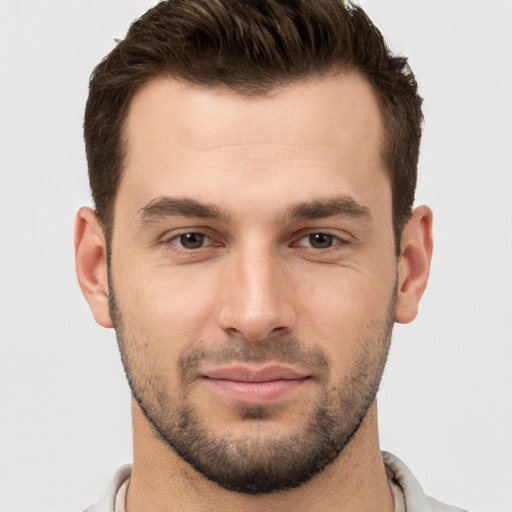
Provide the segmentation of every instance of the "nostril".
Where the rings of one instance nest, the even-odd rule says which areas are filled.
[[[233,327],[228,327],[230,328],[225,329],[225,332],[230,336],[234,336],[232,337],[239,336],[242,334],[238,329],[237,329]]]
[[[289,332],[290,330],[289,328],[282,326],[272,329],[271,333],[272,332],[274,334],[284,334]]]

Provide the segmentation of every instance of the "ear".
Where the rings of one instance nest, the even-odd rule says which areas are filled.
[[[89,208],[83,207],[78,212],[76,216],[74,238],[76,270],[79,283],[81,290],[90,307],[96,321],[101,326],[108,328],[113,326],[110,316],[108,302],[107,248],[103,230],[93,210]]]
[[[415,209],[411,218],[404,230],[402,238],[401,253],[398,269],[398,290],[397,305],[395,315],[395,321],[401,323],[409,323],[416,317],[419,303],[427,284],[433,248],[432,227],[433,216],[431,210],[426,206],[421,206]]]

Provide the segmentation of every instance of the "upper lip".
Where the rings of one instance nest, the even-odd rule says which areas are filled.
[[[267,382],[281,380],[294,380],[303,379],[310,376],[309,374],[286,366],[276,364],[257,367],[249,365],[237,364],[224,367],[208,370],[202,373],[203,377],[212,379],[238,381],[239,382]]]

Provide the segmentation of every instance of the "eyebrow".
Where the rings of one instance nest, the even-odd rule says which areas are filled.
[[[168,217],[178,216],[217,220],[228,222],[230,217],[227,213],[215,206],[197,201],[189,198],[175,198],[167,196],[163,196],[150,201],[147,205],[138,210],[139,221],[143,225],[151,224]],[[335,216],[342,216],[352,218],[359,218],[371,221],[371,215],[368,208],[349,196],[336,196],[334,197],[302,202],[288,207],[284,213],[284,218],[290,221],[320,219]]]
[[[192,199],[186,198],[176,198],[165,196],[154,199],[145,206],[138,210],[139,221],[143,224],[150,224],[167,217],[177,216],[192,217],[207,219],[224,220],[228,220],[228,215],[215,206],[202,203]]]
[[[312,201],[299,203],[287,209],[285,216],[294,220],[309,220],[320,219],[335,216],[340,216],[352,218],[356,218],[371,221],[372,217],[369,209],[350,196],[345,195],[322,199],[317,199]]]

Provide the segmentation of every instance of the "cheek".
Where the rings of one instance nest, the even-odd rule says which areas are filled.
[[[394,287],[394,278],[381,276],[381,280],[349,268],[333,269],[322,278],[310,279],[298,296],[298,336],[306,342],[317,344],[328,353],[336,367],[348,368],[361,351],[368,348],[368,344],[384,337],[387,330],[390,304],[392,300]]]
[[[138,332],[141,337],[151,340],[152,344],[157,344],[163,356],[177,356],[199,339],[205,336],[205,328],[215,312],[215,296],[210,276],[206,273],[194,271],[191,265],[189,269],[164,266],[146,268],[135,261],[131,262],[127,259],[119,264],[119,272],[113,274],[113,279],[118,305],[123,317],[128,332]]]

